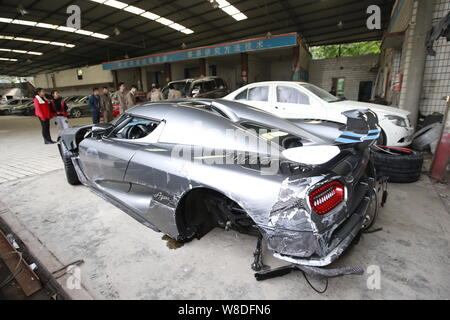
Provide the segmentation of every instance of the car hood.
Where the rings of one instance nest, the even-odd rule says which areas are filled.
[[[386,106],[372,103],[368,103],[348,100],[338,101],[339,102],[330,103],[330,106],[339,108],[343,111],[346,111],[354,109],[361,109],[368,108],[372,110],[377,113],[389,114],[390,115],[395,115],[403,117],[407,117],[411,112],[395,108]]]

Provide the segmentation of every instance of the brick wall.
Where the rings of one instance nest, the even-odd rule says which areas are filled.
[[[358,100],[359,88],[360,81],[371,81],[375,82],[377,76],[377,72],[370,72],[371,68],[378,64],[379,55],[361,55],[363,56],[346,57],[342,57],[331,59],[320,59],[311,61],[309,69],[309,78],[310,82],[330,92],[332,85],[332,78],[345,78],[345,89],[344,96],[350,100]]]
[[[441,98],[450,95],[450,42],[447,42],[445,38],[440,38],[434,45],[434,49],[437,53],[435,57],[431,56],[427,56],[424,77],[423,88],[420,103],[420,111],[426,115],[435,112],[444,112],[447,103]],[[435,0],[435,6],[433,16],[433,24],[438,23],[450,10],[450,0]]]

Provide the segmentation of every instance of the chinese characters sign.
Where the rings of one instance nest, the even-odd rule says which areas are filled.
[[[268,38],[263,38],[253,39],[211,46],[189,49],[161,54],[157,54],[136,58],[104,63],[102,68],[105,70],[114,70],[160,64],[188,60],[218,56],[270,49],[289,47],[297,45],[297,36],[294,32],[290,34],[275,36]]]

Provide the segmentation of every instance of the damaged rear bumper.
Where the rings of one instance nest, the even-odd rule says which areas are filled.
[[[335,260],[346,250],[353,240],[361,231],[364,222],[364,218],[371,202],[376,200],[369,196],[365,196],[358,207],[354,212],[343,224],[340,228],[336,230],[331,243],[324,256],[319,256],[314,253],[320,251],[316,235],[312,231],[306,232],[302,232],[288,231],[289,236],[279,229],[279,237],[266,237],[269,247],[275,251],[274,257],[281,259],[294,264],[307,266],[320,267],[326,266],[330,264]],[[298,252],[293,253],[295,256],[280,253],[292,252],[298,247]],[[297,257],[301,255],[308,258]],[[280,236],[282,239],[280,242]]]

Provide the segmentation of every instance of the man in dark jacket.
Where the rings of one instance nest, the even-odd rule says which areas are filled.
[[[113,120],[113,109],[112,100],[109,91],[108,87],[103,87],[103,92],[100,96],[100,104],[101,110],[103,114],[103,121],[104,123],[108,123]]]
[[[55,124],[58,128],[60,135],[63,130],[68,128],[68,121],[67,106],[65,102],[60,95],[60,94],[57,90],[53,90],[51,94],[52,98],[50,101],[50,104],[53,114],[55,114]]]
[[[98,124],[100,120],[100,107],[99,90],[98,88],[94,88],[93,90],[93,94],[89,96],[88,103],[91,109],[93,123],[96,124]]]

